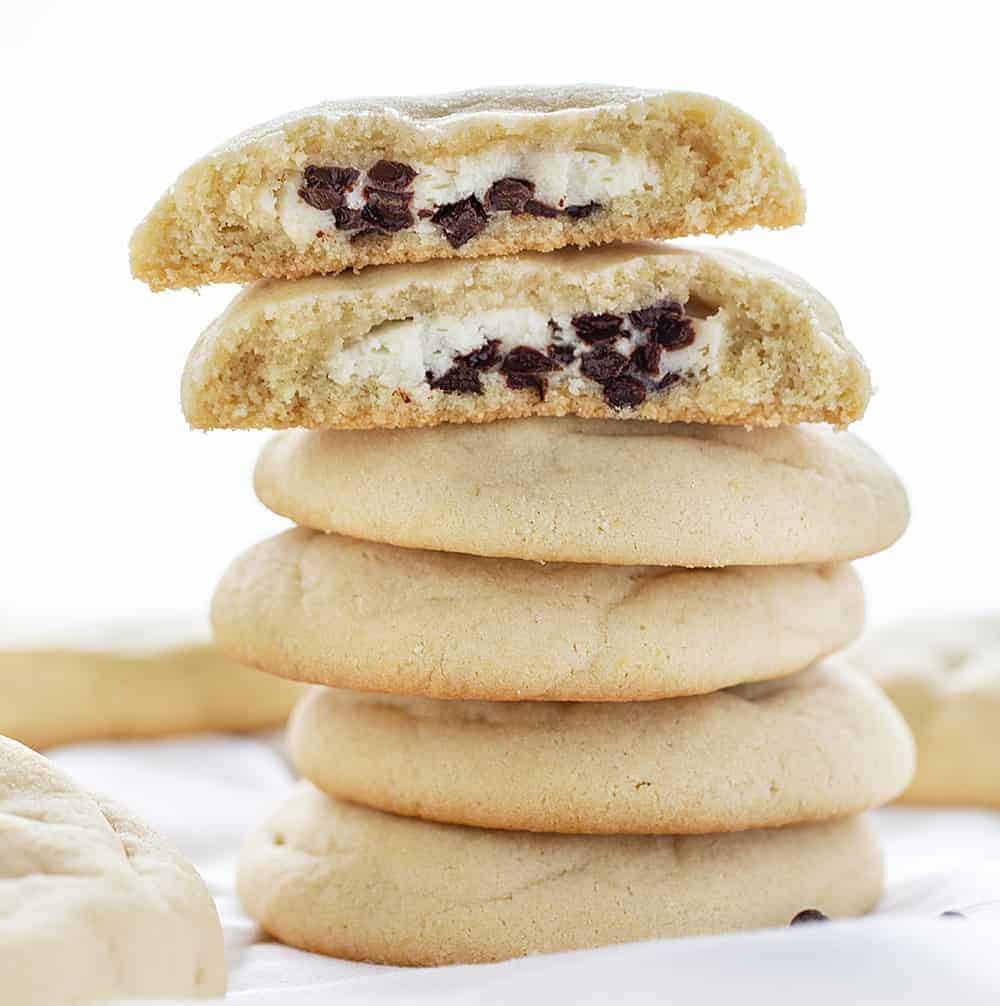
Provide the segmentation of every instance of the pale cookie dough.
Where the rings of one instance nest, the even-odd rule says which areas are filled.
[[[976,616],[931,617],[886,628],[866,638],[846,656],[857,669],[872,674],[905,717],[915,737],[917,748],[917,774],[900,799],[907,803],[1000,807],[1000,614]]]
[[[754,226],[785,227],[803,222],[805,202],[798,180],[771,136],[756,120],[728,104],[703,95],[580,85],[482,90],[418,98],[368,98],[325,104],[296,112],[241,134],[187,169],[140,224],[131,241],[132,272],[156,289],[276,277],[293,278],[382,263],[419,261],[452,256],[475,257],[644,238],[726,232]]]
[[[234,659],[289,678],[348,688],[458,699],[623,701],[702,693],[742,682],[776,677],[798,670],[854,641],[863,626],[864,600],[858,577],[849,566],[732,567],[713,570],[536,563],[400,548],[297,528],[257,544],[233,562],[217,588],[212,606],[216,645]]]
[[[339,428],[409,427],[540,415],[629,418],[767,426],[823,421],[842,427],[863,416],[871,391],[869,374],[830,303],[798,277],[737,251],[704,251],[647,242],[486,260],[458,260],[377,268],[354,274],[259,284],[243,292],[205,332],[190,354],[183,379],[182,398],[187,420],[197,428]]]
[[[201,878],[180,854],[115,804],[82,790],[56,766],[16,742],[0,737],[0,999],[11,1006],[50,1006],[133,997],[145,998],[222,996],[226,987],[222,931],[213,901]]]
[[[237,887],[246,910],[273,936],[293,946],[340,957],[402,965],[435,965],[479,962],[655,938],[688,936],[785,925],[804,908],[817,908],[832,916],[859,916],[874,907],[882,885],[882,856],[873,832],[863,818],[720,836],[570,836],[491,831],[412,820],[336,801],[303,784],[270,817],[243,849]]]
[[[401,431],[293,431],[277,434],[263,449],[255,471],[255,491],[268,508],[305,526],[406,547],[549,561],[699,566],[758,565],[844,561],[887,548],[904,532],[908,519],[907,495],[893,471],[858,438],[821,427],[750,430],[722,426],[541,418]]]
[[[331,795],[399,814],[471,826],[573,834],[699,834],[778,826],[847,816],[888,802],[903,790],[913,775],[913,742],[900,716],[869,679],[848,669],[820,665],[780,680],[743,685],[701,696],[632,703],[539,703],[447,701],[319,688],[304,698],[289,725],[289,752],[300,774]]]
[[[298,686],[231,661],[213,648],[203,617],[134,620],[130,622],[90,625],[63,631],[24,631],[24,627],[8,625],[0,636],[0,731],[36,749],[89,740],[138,738],[199,731],[243,731],[282,724],[302,691]]]

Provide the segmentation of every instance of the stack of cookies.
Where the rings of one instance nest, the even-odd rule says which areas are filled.
[[[848,561],[890,546],[907,524],[906,495],[890,468],[843,428],[863,413],[871,390],[867,371],[827,301],[796,276],[741,254],[631,241],[800,223],[803,194],[782,153],[757,121],[705,96],[570,88],[464,94],[424,100],[379,99],[320,106],[248,132],[190,168],[161,200],[133,238],[133,270],[156,288],[257,279],[200,338],[184,375],[184,410],[193,427],[283,429],[263,450],[254,482],[261,501],[299,526],[244,553],[226,573],[213,602],[216,641],[228,655],[272,673],[317,685],[293,715],[289,746],[305,782],[246,845],[238,884],[246,909],[279,939],[308,950],[405,965],[480,961],[633,940],[785,924],[804,910],[847,916],[867,912],[881,892],[881,853],[860,812],[895,797],[913,773],[912,742],[899,716],[872,682],[826,657],[853,641],[863,624],[863,594]]]

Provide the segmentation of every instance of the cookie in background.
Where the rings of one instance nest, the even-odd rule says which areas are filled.
[[[212,645],[204,616],[134,619],[130,621],[34,631],[9,625],[0,636],[0,732],[38,750],[79,741],[129,739],[206,731],[248,731],[282,724],[302,691],[301,686],[252,670],[220,655]]]

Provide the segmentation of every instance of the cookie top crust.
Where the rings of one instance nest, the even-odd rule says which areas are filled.
[[[184,171],[136,230],[131,244],[132,272],[156,289],[274,277],[295,278],[376,264],[553,250],[564,246],[724,232],[754,226],[784,227],[803,222],[804,196],[793,170],[764,127],[737,108],[705,95],[586,86],[487,90],[421,98],[366,98],[318,105],[252,128],[226,142]]]
[[[265,444],[255,470],[256,494],[267,507],[303,526],[406,547],[533,560],[706,567],[844,561],[887,548],[904,532],[909,514],[906,493],[896,474],[860,438],[815,426],[747,430],[730,426],[572,419],[534,418],[413,430],[285,431]]]
[[[88,793],[47,759],[9,739],[0,737],[0,984],[6,1002],[36,1006],[50,1006],[70,1002],[149,998],[221,996],[225,989],[225,966],[222,934],[215,906],[201,878],[179,853],[115,803]]]

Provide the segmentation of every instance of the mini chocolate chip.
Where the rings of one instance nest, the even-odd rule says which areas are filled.
[[[666,317],[680,319],[684,313],[682,305],[678,302],[670,299],[664,299],[646,308],[630,312],[629,319],[634,326],[645,332],[650,332],[654,329],[661,318]]]
[[[939,917],[942,918],[954,918],[963,920],[967,920],[967,916],[961,912],[954,910],[948,910],[941,913]]]
[[[696,335],[692,322],[688,319],[677,319],[669,317],[663,317],[657,322],[653,338],[669,352],[689,346],[695,341]]]
[[[655,342],[651,341],[636,347],[631,356],[632,363],[639,371],[649,374],[656,374],[659,370],[663,347]]]
[[[573,345],[552,343],[547,347],[547,355],[552,359],[557,361],[564,366],[571,364],[575,357],[575,350]]]
[[[620,335],[623,318],[613,314],[603,313],[605,314],[582,314],[572,317],[572,325],[579,337],[589,344],[594,344],[611,340]]]
[[[814,908],[810,908],[801,911],[792,918],[789,924],[791,926],[803,924],[829,921],[829,917],[822,912]]]
[[[558,210],[554,207],[540,201],[533,199],[529,199],[524,203],[523,210],[527,214],[540,217],[551,218],[558,216]]]
[[[600,204],[596,202],[589,202],[591,203],[570,205],[565,208],[565,213],[573,219],[583,219],[589,216],[601,208]]]
[[[559,363],[533,348],[522,345],[511,350],[506,356],[500,368],[504,374],[537,374],[560,369]]]
[[[547,323],[548,328],[550,332],[555,333],[561,332],[562,330],[561,326],[553,319],[549,319]]]
[[[482,231],[488,224],[487,216],[479,200],[473,195],[462,200],[439,207],[431,219],[440,227],[452,248],[459,248]]]
[[[580,366],[581,372],[590,379],[600,383],[616,378],[625,370],[628,364],[628,359],[623,355],[617,352],[608,345],[601,345],[581,357]]]
[[[507,385],[513,390],[519,390],[532,389],[537,392],[540,400],[544,400],[547,389],[547,383],[544,378],[532,374],[512,373],[506,373],[505,377]]]
[[[362,227],[364,223],[361,210],[347,207],[338,207],[334,212],[334,216],[336,228],[340,230],[356,230]]]
[[[427,219],[433,216],[433,210],[422,208],[417,212],[417,216],[421,219]]]
[[[368,170],[366,177],[366,187],[375,190],[387,192],[402,192],[408,188],[415,177],[417,173],[412,167],[404,163],[384,159],[379,161]]]
[[[375,191],[370,193],[362,213],[362,219],[374,228],[384,232],[396,232],[414,225],[414,218],[409,208],[410,194]]]
[[[454,356],[454,362],[478,370],[488,369],[499,361],[500,355],[499,350],[500,340],[489,340],[477,349],[463,355]]]
[[[483,390],[479,373],[476,368],[462,363],[458,363],[435,379],[430,371],[426,372],[426,378],[429,385],[432,389],[442,391],[446,393],[466,393],[481,394]]]
[[[353,186],[360,174],[356,169],[349,167],[330,167],[308,166],[303,171],[303,184],[297,194],[309,205],[320,210],[334,210],[343,204],[344,192]]]
[[[618,409],[633,408],[642,404],[646,396],[645,386],[637,379],[626,376],[620,376],[606,382],[603,387],[605,401],[613,408]]]
[[[658,383],[656,386],[657,390],[665,390],[682,380],[681,375],[676,372],[668,372]]]
[[[494,182],[484,195],[483,205],[486,211],[492,213],[503,211],[507,211],[517,214],[524,213],[527,202],[533,198],[535,186],[532,182],[522,179],[507,177]]]

